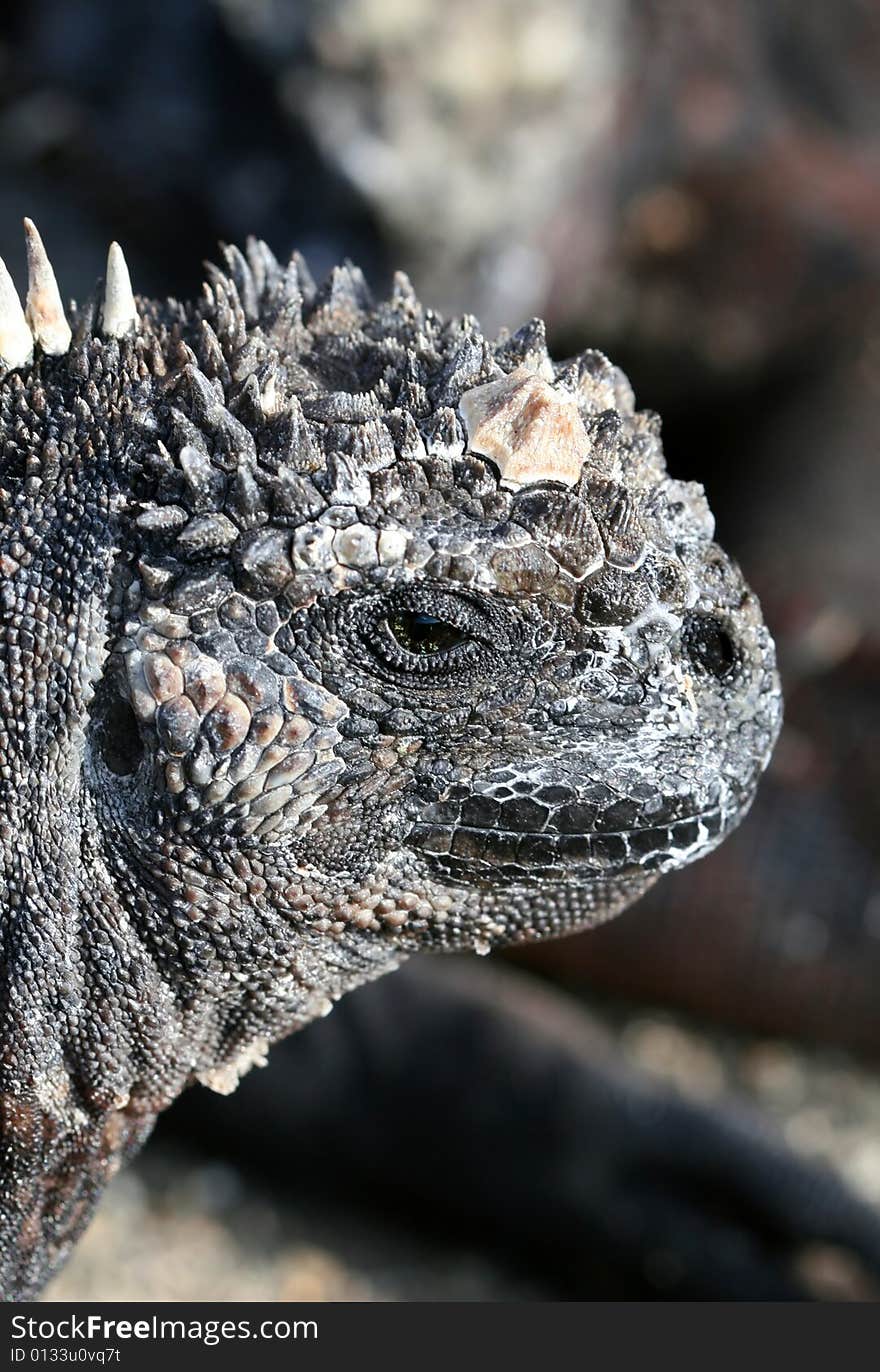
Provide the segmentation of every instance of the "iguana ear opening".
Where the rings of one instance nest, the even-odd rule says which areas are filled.
[[[92,711],[95,733],[101,756],[109,771],[118,777],[130,777],[136,772],[144,756],[144,745],[136,715],[132,706],[119,692],[115,682],[105,677],[98,689]]]

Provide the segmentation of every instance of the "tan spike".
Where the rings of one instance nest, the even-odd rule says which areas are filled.
[[[35,340],[48,355],[62,355],[68,351],[72,335],[64,310],[55,275],[39,233],[32,220],[24,218],[28,266],[28,290],[25,312],[27,321]]]
[[[14,369],[22,366],[31,360],[33,353],[33,339],[14,284],[4,262],[0,258],[0,362],[7,369]]]
[[[590,455],[591,443],[578,410],[576,396],[551,384],[527,365],[523,364],[497,380],[473,388],[460,396],[459,407],[467,429],[469,450],[492,459],[499,467],[502,483],[514,489],[542,480],[552,480],[573,486],[578,480],[584,463]]]
[[[120,338],[131,332],[136,325],[138,316],[127,265],[120,245],[114,241],[109,247],[105,284],[105,292],[102,313],[102,331],[106,336]]]

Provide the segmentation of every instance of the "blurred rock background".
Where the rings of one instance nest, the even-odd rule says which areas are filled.
[[[286,1183],[262,1175],[259,1143],[235,1161],[219,1141],[215,1156],[186,1144],[173,1110],[139,1160],[112,1183],[94,1221],[69,1264],[47,1289],[47,1300],[511,1301],[592,1298],[596,1288],[572,1270],[561,1276],[556,1263],[542,1262],[527,1244],[513,1243],[488,1225],[480,1232],[431,1211],[401,1204],[381,1188],[362,1184],[335,1194],[326,1177],[293,1175]],[[667,1012],[605,1002],[598,1008],[620,1063],[662,1087],[705,1105],[757,1111],[799,1157],[831,1167],[870,1205],[880,1208],[880,1085],[875,1074],[835,1051],[815,1050],[754,1035],[719,1032]],[[832,1243],[805,1243],[795,1260],[801,1292],[820,1300],[878,1300],[878,1284],[848,1251]],[[645,1250],[643,1271],[603,1297],[676,1298],[675,1253]],[[590,1166],[590,1139],[584,1140],[584,1166]]]
[[[0,18],[0,253],[22,281],[21,214],[38,220],[66,292],[79,298],[93,289],[111,236],[123,241],[140,292],[193,294],[215,242],[259,234],[280,254],[300,247],[318,275],[345,256],[358,260],[381,291],[396,266],[408,270],[423,298],[442,310],[475,312],[493,329],[542,313],[557,355],[600,345],[628,370],[641,404],[661,410],[670,469],[706,484],[723,542],[741,558],[779,640],[788,718],[770,771],[749,820],[714,856],[665,882],[632,911],[601,931],[517,955],[530,968],[596,1000],[630,1052],[644,1022],[661,1028],[646,1058],[691,1081],[691,1039],[723,1063],[730,1032],[743,1053],[794,1053],[804,1109],[828,1113],[824,1149],[849,1167],[835,1129],[861,1126],[869,1155],[877,1108],[871,1074],[826,1054],[846,1049],[870,1063],[880,1048],[880,883],[877,840],[880,816],[880,620],[876,523],[880,493],[880,11],[867,0],[818,5],[752,0],[386,0],[156,0],[148,7],[116,0],[33,0]],[[123,1184],[86,1243],[114,1252],[114,1214],[163,1213],[162,1161]],[[328,1291],[366,1291],[368,1278],[326,1262]],[[55,1294],[88,1293],[89,1257],[79,1255]],[[844,1127],[823,1102],[829,1082],[849,1081]]]

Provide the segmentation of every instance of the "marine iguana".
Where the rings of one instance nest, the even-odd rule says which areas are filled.
[[[0,266],[2,580],[0,853],[4,878],[0,1100],[3,1142],[0,1271],[6,1296],[33,1296],[71,1250],[110,1175],[145,1142],[158,1113],[195,1080],[226,1093],[278,1038],[328,1012],[340,995],[421,950],[475,949],[560,935],[610,918],[664,873],[709,852],[745,814],[779,728],[781,699],[771,638],[738,569],[717,545],[702,488],[667,476],[656,415],[637,411],[626,378],[597,351],[554,364],[539,319],[490,341],[470,316],[446,321],[421,306],[402,274],[388,299],[374,304],[360,271],[346,264],[316,288],[299,255],[283,266],[261,241],[226,250],[193,304],[135,298],[120,247],[111,245],[103,291],[67,317],[38,231],[26,220],[30,280],[25,309]]]

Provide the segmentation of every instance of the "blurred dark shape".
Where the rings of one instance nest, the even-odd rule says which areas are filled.
[[[406,4],[375,0],[303,0],[300,26],[281,22],[291,8],[281,0],[257,6],[233,0],[216,0],[229,28],[262,66],[284,109],[311,135],[322,156],[372,208],[395,264],[411,274],[422,297],[443,311],[476,313],[487,329],[520,322],[543,308],[557,264],[556,220],[575,186],[590,181],[590,215],[579,215],[578,271],[587,255],[591,280],[601,265],[593,250],[599,248],[610,223],[615,110],[619,98],[623,52],[620,8],[610,0],[478,0],[412,0]]]
[[[615,155],[615,194],[605,260],[598,275],[580,269],[578,218],[591,212],[589,185],[565,211],[548,311],[557,327],[578,338],[586,320],[611,339],[627,339],[637,376],[642,361],[669,403],[684,403],[696,384],[753,380],[757,372],[803,362],[805,348],[846,337],[876,291],[880,246],[880,10],[859,0],[816,7],[786,0],[768,6],[757,0],[647,0],[631,5]]]
[[[29,213],[41,226],[65,291],[80,295],[89,292],[102,269],[109,239],[123,239],[137,289],[146,294],[195,293],[202,274],[201,263],[221,239],[241,241],[251,232],[270,240],[279,254],[301,247],[321,273],[356,246],[367,270],[375,266],[374,235],[359,201],[285,115],[271,82],[237,37],[226,31],[218,7],[205,0],[158,0],[149,6],[93,0],[72,7],[63,0],[35,0],[35,4],[10,10],[0,24],[2,91],[0,98],[0,212],[0,254],[16,266],[22,257],[18,233],[22,213]]]
[[[109,236],[122,236],[144,291],[191,290],[202,258],[217,241],[258,233],[282,253],[297,244],[321,272],[348,254],[370,273],[403,266],[437,308],[477,312],[489,327],[542,313],[565,348],[601,341],[621,352],[651,397],[678,404],[709,378],[740,382],[831,331],[847,332],[877,277],[880,244],[880,10],[855,0],[832,7],[717,0],[612,4],[610,0],[449,0],[391,4],[378,0],[160,0],[149,7],[100,0],[37,0],[9,12],[2,25],[3,85],[0,101],[1,249],[17,260],[16,226],[23,207],[40,220],[70,290],[89,289]]]
[[[323,1196],[337,1211],[372,1212],[441,1243],[479,1247],[499,1269],[536,1283],[543,1299],[826,1299],[878,1299],[880,1216],[843,1186],[830,1169],[797,1157],[741,1106],[705,1105],[648,1084],[624,1066],[609,1035],[565,999],[503,969],[444,959],[422,959],[344,999],[330,1017],[275,1046],[266,1069],[248,1074],[231,1101],[199,1088],[184,1093],[158,1125],[157,1142],[179,1137],[214,1159],[232,1156],[247,1174],[271,1181],[278,1197]]]
[[[372,208],[392,254],[440,309],[476,312],[490,327],[540,313],[573,349],[598,338],[626,348],[675,402],[695,384],[695,369],[719,380],[753,373],[832,330],[847,332],[880,263],[880,12],[855,0],[832,7],[699,0],[614,6],[606,0],[554,0],[537,8],[523,0],[458,0],[392,5],[369,0],[305,0],[295,25],[283,0],[261,5],[217,0],[228,27],[262,66],[284,109],[309,132],[323,158]]]

